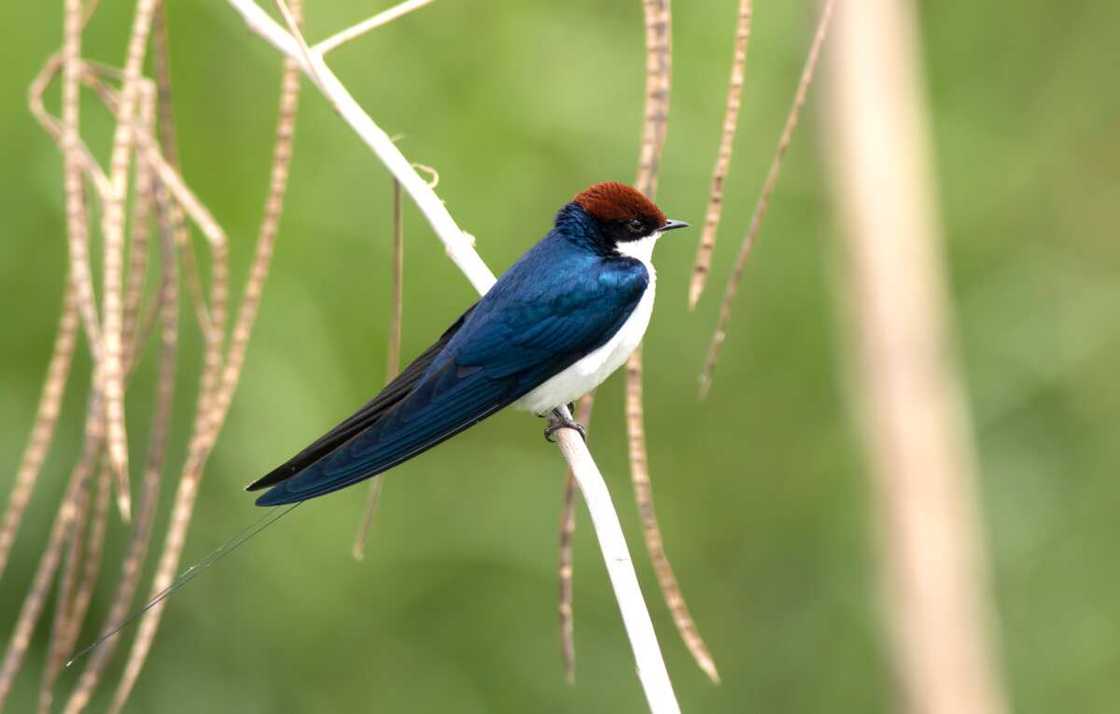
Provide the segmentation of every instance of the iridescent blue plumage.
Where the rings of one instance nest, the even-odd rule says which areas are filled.
[[[557,216],[555,228],[506,272],[489,291],[437,341],[371,402],[301,453],[249,487],[273,487],[257,500],[258,505],[279,505],[324,495],[389,469],[473,425],[515,401],[607,342],[622,327],[648,286],[649,276],[641,261],[618,254],[604,222],[589,213],[579,202],[566,205]],[[657,210],[650,231],[663,229],[664,216]]]

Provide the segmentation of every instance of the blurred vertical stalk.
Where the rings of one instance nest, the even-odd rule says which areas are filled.
[[[991,638],[992,606],[974,483],[977,472],[965,397],[954,355],[945,266],[931,170],[917,28],[912,3],[887,0],[851,0],[838,11],[827,122],[830,134],[824,146],[832,155],[834,197],[847,240],[845,280],[855,314],[850,322],[856,395],[861,394],[863,426],[880,529],[881,583],[892,639],[894,664],[907,711],[925,714],[999,714],[1007,710]]]

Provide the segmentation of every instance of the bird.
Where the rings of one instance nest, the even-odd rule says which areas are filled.
[[[509,406],[551,419],[544,435],[550,440],[557,429],[573,428],[586,438],[583,428],[560,409],[593,390],[621,366],[640,343],[648,327],[654,303],[656,275],[651,256],[661,235],[688,226],[687,222],[669,219],[650,199],[630,185],[603,181],[583,190],[557,212],[552,229],[503,274],[489,290],[368,403],[290,459],[247,486],[247,490],[269,489],[255,501],[260,507],[290,504],[326,495],[379,474],[414,457]]]

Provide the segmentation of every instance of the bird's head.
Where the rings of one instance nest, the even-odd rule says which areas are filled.
[[[590,229],[590,237],[598,248],[606,252],[632,256],[647,262],[652,253],[653,246],[662,233],[689,226],[686,222],[669,219],[651,200],[634,188],[618,182],[605,182],[595,184],[575,196],[572,202],[562,210],[557,222],[559,227],[567,217],[574,213],[579,223]]]

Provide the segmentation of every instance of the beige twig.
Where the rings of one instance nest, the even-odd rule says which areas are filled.
[[[70,273],[77,292],[78,309],[91,340],[99,345],[101,338],[89,254],[89,232],[82,178],[82,151],[79,126],[80,120],[80,56],[82,21],[81,0],[64,0],[64,27],[62,105],[64,180]],[[93,350],[96,363],[100,361],[99,348]],[[89,163],[91,167],[97,164],[90,156]],[[110,188],[106,178],[105,189]]]
[[[184,279],[199,328],[204,335],[210,334],[212,322],[206,300],[197,258],[181,209],[172,201],[177,238],[176,243],[182,259]]]
[[[679,633],[697,663],[714,682],[719,681],[715,664],[690,615],[662,545],[662,538],[651,498],[642,398],[642,351],[640,347],[629,356],[626,367],[627,423],[630,469],[643,525],[644,538],[658,577],[658,581]],[[646,60],[645,107],[638,173],[636,182],[637,188],[651,198],[655,193],[666,134],[671,82],[671,18],[668,0],[643,0],[646,35]]]
[[[739,5],[733,56],[719,146],[710,184],[709,195],[702,235],[699,242],[689,289],[689,308],[694,309],[705,286],[716,241],[723,204],[724,185],[729,169],[741,105],[741,99],[744,82],[752,15],[752,0],[740,0]]]
[[[150,165],[147,161],[137,161],[128,247],[129,251],[129,268],[127,272],[124,302],[122,340],[126,350],[125,369],[137,361],[143,346],[144,333],[141,322],[141,313],[148,263],[150,226],[154,197]],[[155,96],[148,95],[141,103],[139,121],[150,134],[155,128]]]
[[[388,383],[400,373],[401,350],[403,321],[403,286],[404,252],[403,198],[400,182],[393,179],[393,211],[392,292],[392,309],[388,331],[387,370],[386,379]]]
[[[109,611],[99,632],[104,635],[116,628],[126,617],[140,580],[142,566],[148,552],[166,455],[174,396],[178,334],[178,287],[173,224],[169,209],[170,198],[158,183],[154,190],[162,198],[157,201],[160,226],[161,282],[158,300],[160,316],[160,352],[152,427],[136,519],[121,566],[121,574],[112,597]],[[90,653],[89,659],[64,710],[65,714],[79,714],[88,704],[120,640],[114,637],[105,640]]]
[[[319,55],[323,56],[345,43],[357,38],[375,29],[391,22],[413,11],[430,4],[433,0],[407,0],[341,31],[314,45],[311,49]]]
[[[0,576],[2,576],[14,541],[54,435],[76,344],[79,321],[77,306],[77,290],[68,275],[58,329],[31,432],[18,468],[0,530]]]
[[[649,197],[655,196],[662,152],[666,136],[670,97],[671,71],[671,17],[669,0],[643,0],[646,54],[645,69],[645,104],[636,185],[638,189]]]
[[[61,671],[66,657],[73,645],[71,638],[76,636],[92,593],[92,586],[86,589],[86,578],[91,564],[95,570],[99,565],[100,544],[94,544],[93,539],[105,532],[101,529],[99,534],[95,520],[107,516],[107,508],[102,508],[102,500],[107,507],[111,474],[111,470],[103,460],[98,480],[98,496],[92,517],[94,522],[89,535],[89,541],[82,543],[87,520],[91,520],[90,507],[90,486],[82,489],[78,507],[79,514],[68,539],[64,566],[60,577],[46,664],[42,674],[39,693],[38,711],[42,714],[49,714],[53,708],[54,686]],[[94,550],[98,550],[98,561],[91,563],[88,557]],[[87,557],[82,559],[84,549]]]
[[[28,106],[31,114],[54,141],[61,151],[65,151],[64,141],[65,135],[63,121],[48,113],[42,101],[46,91],[63,66],[63,53],[57,53],[49,57],[29,86],[28,93]],[[103,199],[109,192],[109,181],[103,170],[79,136],[76,140],[77,160],[79,167],[79,173],[84,172],[93,185],[99,198]],[[96,315],[90,307],[90,318],[96,326]]]
[[[127,441],[124,407],[124,367],[122,282],[123,276],[123,220],[134,127],[135,106],[139,93],[141,73],[153,16],[159,0],[138,0],[128,45],[109,167],[111,192],[103,207],[102,226],[104,249],[103,281],[102,344],[99,364],[100,382],[104,395],[107,426],[107,447],[110,460],[116,473],[117,503],[122,519],[129,522],[131,508],[129,487]]]
[[[62,657],[60,664],[73,649],[77,641],[83,621],[91,603],[97,579],[100,573],[108,522],[108,518],[111,490],[111,470],[106,463],[102,463],[98,479],[97,496],[92,508],[90,520],[90,528],[86,538],[84,560],[82,564],[82,574],[68,614],[62,647],[59,653]]]
[[[212,360],[207,357],[194,430],[172,510],[171,521],[152,587],[153,595],[167,587],[173,579],[182,553],[198,488],[208,456],[226,415],[239,379],[252,329],[259,307],[261,294],[273,251],[289,170],[292,136],[299,92],[298,67],[293,61],[286,61],[284,70],[270,184],[256,250],[243,298],[231,336],[229,354],[222,365],[220,351],[214,377],[207,378]],[[154,640],[165,603],[161,602],[145,613],[110,708],[114,714],[120,710],[130,694]],[[157,174],[174,193],[175,171],[166,172],[157,168]],[[217,306],[225,302],[215,294],[211,300],[212,315],[219,326]],[[298,23],[302,3],[294,0],[290,4],[292,14]]]
[[[881,587],[895,671],[901,691],[899,711],[929,714],[1000,714],[1010,709],[1000,681],[989,577],[976,492],[977,468],[965,393],[956,359],[949,284],[937,211],[937,194],[930,152],[916,4],[879,0],[854,0],[839,10],[827,113],[834,196],[847,247],[844,279],[853,312],[848,323],[854,382],[868,459],[873,512],[877,516]]]
[[[167,3],[161,1],[157,12],[153,20],[152,34],[153,48],[153,64],[157,89],[157,111],[160,149],[162,154],[172,166],[179,166],[179,159],[176,138],[175,120],[172,101],[171,84],[170,51],[167,27]]]
[[[191,218],[206,238],[211,252],[211,289],[209,313],[206,317],[204,363],[201,381],[200,406],[197,415],[201,429],[208,431],[214,427],[226,324],[228,291],[228,242],[225,232],[203,204],[191,191],[176,169],[162,155],[154,137],[138,122],[134,127],[132,139],[143,159],[175,200],[171,211],[178,226],[182,210]],[[120,113],[120,96],[97,78],[101,68],[90,65],[87,79],[113,113]],[[187,258],[188,274],[197,277],[197,267]],[[142,93],[155,91],[149,83],[138,81]],[[176,236],[185,240],[186,230],[177,227]],[[184,255],[193,258],[193,254],[188,245]],[[196,300],[196,306],[206,304],[199,295]]]
[[[56,514],[47,542],[11,635],[0,671],[0,709],[2,709],[27,652],[35,626],[43,610],[50,585],[62,559],[63,548],[79,520],[81,497],[94,468],[103,443],[103,407],[100,396],[96,393],[91,397],[87,412],[85,434],[82,452],[72,472],[60,506]]]
[[[393,239],[392,262],[392,284],[391,311],[388,332],[388,346],[386,383],[391,382],[400,372],[400,362],[403,316],[403,263],[404,239],[402,210],[403,206],[400,182],[394,179],[392,183],[393,190],[392,227]],[[363,560],[369,533],[378,507],[384,482],[384,478],[375,478],[371,480],[365,511],[357,532],[352,550],[353,557],[357,560]]]
[[[728,279],[721,304],[717,327],[710,342],[704,366],[700,376],[700,397],[705,397],[710,389],[712,377],[727,330],[734,298],[744,273],[745,267],[767,211],[771,195],[777,183],[783,162],[799,120],[799,116],[814,76],[820,50],[826,36],[836,0],[825,0],[814,37],[797,87],[794,100],[788,115],[760,195],[754,209],[750,225],[741,245],[732,275]]]
[[[206,237],[211,255],[211,272],[209,329],[205,334],[204,360],[196,419],[195,433],[200,434],[207,449],[214,438],[220,421],[220,392],[223,366],[222,358],[227,316],[228,282],[228,245],[225,233],[200,201],[196,198],[176,171],[162,156],[153,138],[140,130],[135,136],[146,161],[150,163],[161,185],[165,186],[174,199],[175,204],[182,207]],[[245,301],[250,299],[247,291]]]
[[[714,684],[721,680],[715,662],[692,617],[667,555],[655,510],[649,471],[644,425],[641,346],[627,362],[626,409],[630,468],[635,497],[643,527],[643,536],[661,590],[679,634],[697,664]]]
[[[561,649],[566,683],[572,685],[575,681],[574,609],[573,607],[573,580],[574,570],[573,541],[576,524],[575,511],[577,491],[575,478],[570,465],[565,472],[562,513],[560,518],[558,573],[559,595],[558,609],[561,639]],[[581,398],[578,403],[576,420],[589,431],[594,401],[594,393],[589,393]]]
[[[153,24],[153,64],[156,74],[159,142],[161,154],[171,166],[179,166],[174,115],[172,101],[169,39],[167,32],[166,3],[162,2]],[[194,247],[187,229],[181,207],[172,203],[169,220],[174,227],[175,242],[181,252],[186,283],[198,325],[203,334],[210,334],[211,322]]]
[[[61,668],[63,653],[65,622],[71,609],[81,563],[82,539],[89,510],[90,490],[88,485],[79,491],[77,505],[77,515],[63,545],[65,552],[58,584],[54,615],[48,645],[46,662],[41,679],[39,694],[38,711],[42,714],[50,714],[53,685]]]

